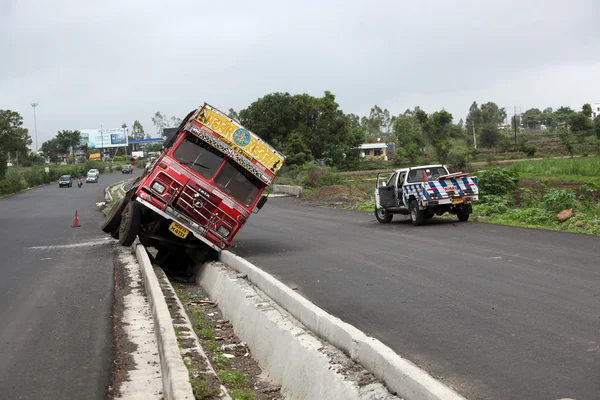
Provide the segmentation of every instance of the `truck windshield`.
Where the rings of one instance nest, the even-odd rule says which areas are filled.
[[[423,172],[425,172],[428,180],[434,180],[439,178],[439,177],[448,174],[444,167],[431,167],[429,168],[424,168],[414,169],[410,170],[408,174],[407,183],[416,183],[423,182]]]
[[[189,133],[173,153],[174,157],[182,163],[207,179],[211,179],[222,163],[224,157],[222,153],[219,152],[198,138]]]
[[[215,179],[215,185],[222,189],[236,200],[248,208],[257,196],[262,184],[260,181],[240,166],[230,160],[228,160]]]

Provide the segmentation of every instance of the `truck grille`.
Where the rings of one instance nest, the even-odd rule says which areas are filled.
[[[232,231],[234,227],[234,223],[225,216],[222,217],[217,215],[218,207],[203,195],[196,197],[197,193],[194,189],[186,185],[176,203],[176,208],[190,216],[201,225],[213,231],[214,232],[221,223],[225,225]]]

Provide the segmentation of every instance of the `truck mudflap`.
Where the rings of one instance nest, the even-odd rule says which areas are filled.
[[[216,251],[219,252],[227,246],[224,242],[219,243],[224,247],[220,247],[209,240],[205,237],[207,230],[199,225],[198,228],[192,227],[192,225],[183,214],[178,212],[171,207],[167,207],[166,212],[137,196],[135,200],[164,218],[175,222],[181,225],[181,221],[186,221],[185,228],[191,232],[195,237]]]

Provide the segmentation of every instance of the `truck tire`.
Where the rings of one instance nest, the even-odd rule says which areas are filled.
[[[411,221],[414,226],[418,226],[423,224],[425,215],[424,211],[420,210],[416,199],[412,199],[409,204],[409,206]]]
[[[381,208],[378,209],[376,206],[375,211],[375,215],[378,222],[383,223],[389,223],[391,222],[393,218],[393,214],[388,212]]]
[[[132,199],[123,210],[121,222],[119,228],[119,243],[123,246],[131,246],[135,240],[139,231],[141,220],[142,205],[138,202]]]
[[[468,211],[464,210],[459,210],[456,215],[459,221],[464,222],[468,221],[470,213]]]
[[[121,221],[121,214],[127,203],[128,202],[123,198],[117,202],[111,209],[107,215],[101,227],[102,231],[109,234],[118,229]]]

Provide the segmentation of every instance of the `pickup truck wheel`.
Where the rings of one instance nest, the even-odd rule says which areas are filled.
[[[456,214],[459,221],[464,222],[468,221],[469,217],[470,214],[466,211],[462,210],[464,211],[460,211]]]
[[[113,238],[118,240],[119,238],[119,228],[116,229],[110,233],[110,236]]]
[[[391,222],[393,218],[393,214],[388,212],[383,209],[379,208],[376,207],[375,212],[376,219],[381,223],[389,223]]]
[[[119,228],[119,243],[123,246],[131,246],[135,240],[139,231],[139,227],[141,222],[142,205],[138,202],[133,200],[128,203],[123,212],[121,222]]]
[[[417,201],[414,199],[412,199],[409,204],[409,206],[411,221],[414,226],[418,226],[423,224],[424,219],[425,215],[424,211],[420,210]]]
[[[102,231],[109,234],[118,229],[121,221],[121,215],[123,210],[127,204],[125,198],[120,199],[111,209],[105,219],[101,227]]]

